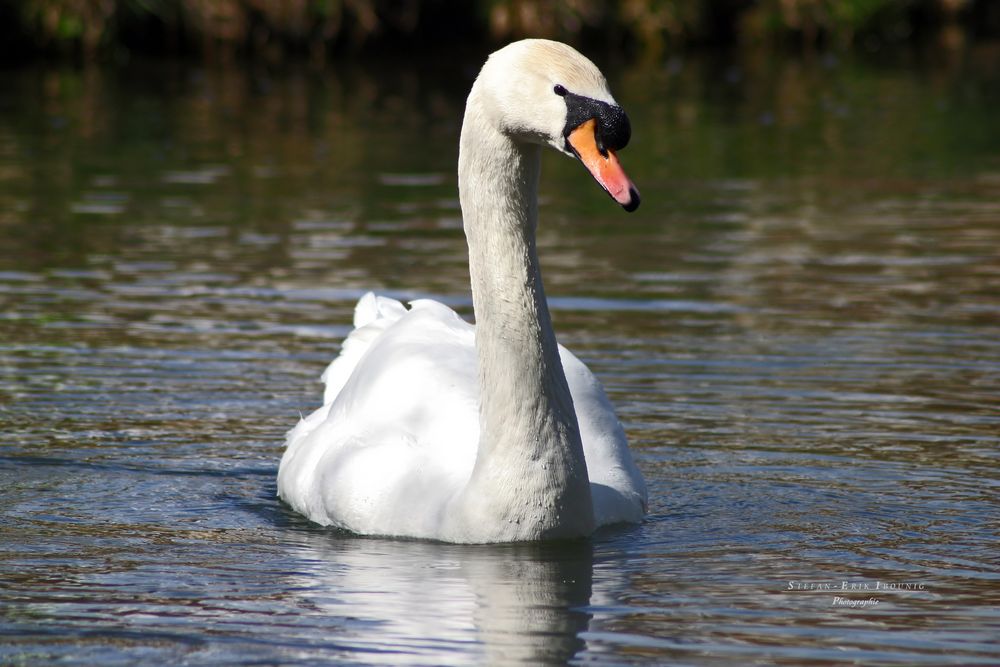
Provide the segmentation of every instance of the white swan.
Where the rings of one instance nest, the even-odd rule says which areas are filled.
[[[646,507],[646,486],[632,459],[623,430],[598,380],[575,356],[557,344],[543,289],[536,250],[537,188],[542,144],[579,158],[605,190],[629,212],[639,205],[638,194],[614,155],[630,138],[628,119],[612,97],[602,73],[587,59],[564,43],[524,39],[490,55],[468,97],[460,140],[459,188],[468,245],[476,327],[471,326],[445,305],[429,300],[414,301],[409,310],[395,300],[368,294],[357,303],[353,331],[322,377],[326,384],[324,405],[290,431],[278,474],[278,495],[310,520],[364,534],[425,538],[456,542],[500,542],[580,537],[606,524],[641,521]]]

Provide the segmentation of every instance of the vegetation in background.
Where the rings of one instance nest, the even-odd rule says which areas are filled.
[[[929,37],[1000,34],[1000,4],[992,0],[615,0],[483,0],[464,2],[441,0],[8,0],[0,8],[0,53],[9,58],[65,53],[86,59],[123,56],[133,53],[230,57],[236,55],[273,58],[304,54],[321,60],[333,53],[405,45],[431,46],[437,43],[504,41],[525,36],[545,36],[571,41],[623,46],[645,53],[704,45],[768,44],[806,48],[846,48],[853,45],[907,42]]]

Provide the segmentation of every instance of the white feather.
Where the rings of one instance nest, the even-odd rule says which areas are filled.
[[[596,66],[568,46],[528,39],[492,55],[470,94],[463,126],[459,174],[478,329],[435,300],[418,300],[408,309],[395,300],[368,293],[356,305],[353,330],[324,374],[324,404],[290,431],[278,475],[278,495],[311,520],[365,534],[418,537],[461,542],[491,542],[586,535],[599,525],[642,520],[647,490],[631,456],[623,430],[598,380],[575,356],[554,341],[534,245],[539,144],[557,145],[566,114],[565,102],[552,92],[552,81],[597,99],[613,101]]]

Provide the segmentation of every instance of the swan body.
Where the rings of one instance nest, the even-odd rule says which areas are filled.
[[[579,159],[608,193],[628,211],[638,206],[638,194],[620,167],[615,151],[628,142],[629,124],[595,65],[570,47],[547,40],[523,40],[492,54],[469,94],[460,142],[459,189],[468,244],[476,327],[464,321],[452,309],[432,300],[414,301],[409,309],[393,299],[367,294],[356,305],[353,331],[322,377],[326,385],[323,405],[290,431],[278,475],[278,495],[310,520],[364,534],[435,539],[454,542],[498,542],[581,537],[606,524],[641,521],[646,508],[646,488],[631,456],[623,430],[598,380],[576,357],[556,342],[544,293],[535,244],[540,147],[547,145]]]

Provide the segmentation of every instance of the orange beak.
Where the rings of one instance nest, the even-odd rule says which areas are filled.
[[[640,200],[638,191],[625,173],[614,151],[606,149],[602,152],[597,143],[595,118],[584,122],[570,132],[567,138],[569,145],[598,183],[627,211],[631,212],[638,207]]]

